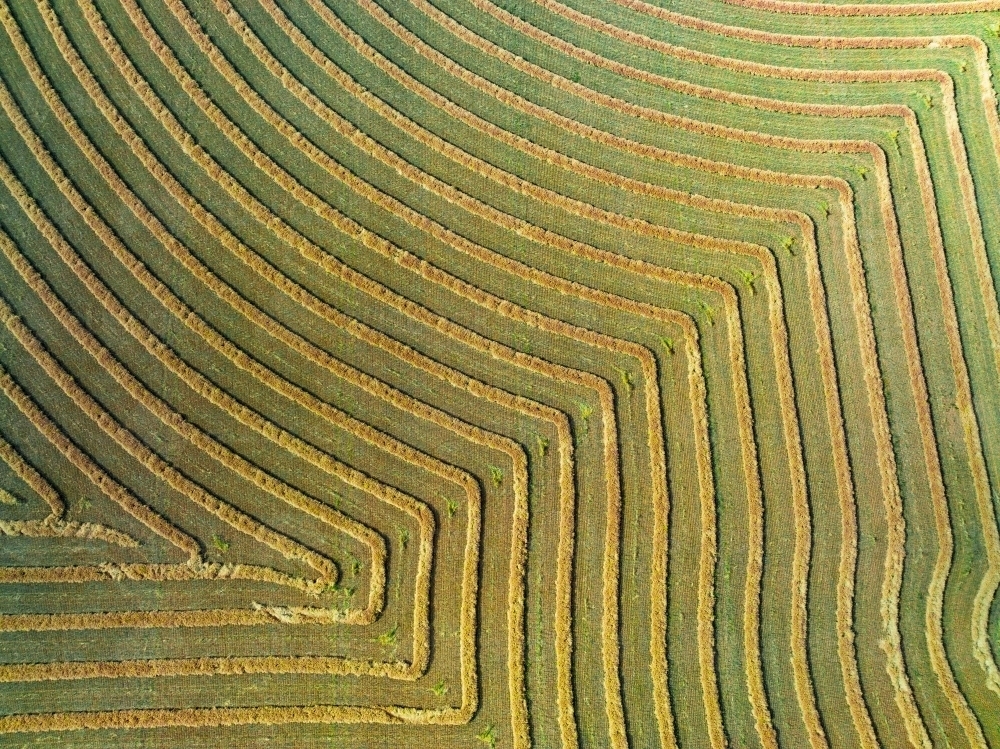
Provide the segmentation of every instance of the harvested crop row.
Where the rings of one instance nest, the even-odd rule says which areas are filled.
[[[840,603],[841,611],[841,631],[847,633],[850,629],[850,591],[853,586],[852,580],[853,576],[853,572],[852,553],[849,546],[848,549],[843,555],[843,559],[842,564],[847,566],[841,579],[845,581],[846,589],[842,586],[843,596]],[[841,459],[838,472],[841,477],[842,486],[848,487],[846,491],[842,493],[842,500],[846,505],[844,511],[845,523],[850,523],[850,518],[853,517],[853,489],[850,488],[849,479],[846,475],[846,460]],[[396,22],[382,12],[378,7],[370,3],[369,10],[374,13],[378,13],[383,23],[392,23],[394,32],[401,35],[406,33],[408,42],[415,46],[420,45],[421,50],[426,53],[428,48],[421,42],[408,32],[401,32],[400,28]],[[756,617],[754,608],[757,594],[753,593],[755,586],[748,584],[748,594],[747,619],[750,621],[755,621]],[[828,393],[835,392],[836,387],[833,375],[832,359],[827,359],[824,368],[826,379],[827,387],[831,388],[832,381],[832,390],[828,390]],[[339,32],[343,27],[337,18],[330,13],[325,8],[318,10],[324,18],[337,27]],[[491,135],[496,135],[498,131],[509,137],[512,140],[516,140],[521,144],[527,144],[530,148],[530,142],[516,136],[510,136],[505,131],[501,131],[497,128],[491,127],[489,131]],[[442,98],[437,97],[439,103],[443,106],[448,106],[449,112],[462,118],[465,112],[456,112],[457,108]],[[856,538],[856,533],[852,525],[848,524],[845,534],[845,543],[851,543],[849,539]],[[835,423],[839,423],[839,414],[834,416],[836,406],[836,402],[830,403],[828,394],[828,406],[830,409],[831,418]],[[853,701],[853,706],[860,711],[865,711],[861,701],[859,692]],[[850,655],[845,654],[842,659],[845,664],[845,668],[851,668],[848,664],[853,662],[853,653],[848,654]],[[842,648],[850,648],[850,640],[845,633],[840,641]],[[756,643],[752,640],[748,642],[747,648],[749,652],[756,652],[757,648]],[[438,62],[450,63],[447,59],[437,53],[436,58]],[[559,155],[553,157],[552,152],[548,152],[544,155],[551,160],[558,159]],[[815,249],[811,247],[806,251],[810,253],[811,262],[815,262],[813,255]],[[649,185],[642,185],[646,192],[655,192]],[[760,716],[759,721],[762,725],[767,726],[766,718]],[[575,161],[563,156],[561,161],[573,163]],[[823,303],[814,296],[814,312],[816,312],[815,303]],[[763,704],[762,694],[758,698],[756,704]],[[838,454],[846,456],[846,453],[842,452],[845,448],[841,442],[842,447]],[[768,732],[768,728],[761,728],[760,730],[765,736]],[[767,210],[757,209],[756,212],[768,214]],[[682,201],[684,196],[675,197],[672,193],[671,197]],[[758,542],[751,541],[751,546],[757,548]],[[769,272],[768,277],[768,282],[773,283],[771,274]],[[451,63],[451,71],[453,72],[457,66]],[[811,232],[807,233],[803,230],[803,235],[811,237]],[[755,208],[751,208],[746,212],[753,214]],[[481,78],[475,82],[478,84],[484,83]],[[693,196],[692,200],[697,200],[697,196]],[[632,187],[635,183],[633,182],[628,186]],[[813,266],[815,271],[819,266]],[[817,317],[820,317],[821,313],[817,313]],[[751,573],[751,580],[755,577]],[[868,720],[865,714],[863,719]],[[573,166],[580,163],[576,161]],[[398,75],[394,70],[393,75]],[[475,126],[480,126],[478,121]],[[544,149],[538,149],[536,146],[536,150],[546,150]],[[749,632],[755,631],[751,628]],[[853,681],[856,683],[856,676]],[[723,201],[718,201],[718,203],[723,203]],[[815,281],[818,276],[814,276]],[[841,430],[841,440],[843,439]],[[817,288],[814,284],[813,289]],[[480,129],[486,129],[484,126]]]
[[[613,539],[612,538],[609,542],[609,543],[613,543]],[[206,100],[202,99],[201,101],[203,102]],[[243,142],[246,143],[245,139]],[[255,161],[258,161],[256,158]],[[134,21],[134,17],[133,15],[133,19]]]
[[[1000,172],[1000,125],[991,75],[981,2],[961,16],[926,5],[843,5],[814,14],[808,2],[676,0],[665,10],[634,0],[362,0],[356,5],[276,0],[59,0],[0,6],[3,217],[2,386],[4,487],[0,500],[0,581],[17,593],[0,614],[0,703],[18,697],[0,718],[0,732],[90,743],[341,745],[540,747],[992,746],[995,592],[1000,585],[1000,537],[994,516],[1000,323],[995,284],[998,210],[981,197]],[[288,542],[282,554],[247,537],[203,539],[215,517],[181,495],[197,488]],[[349,535],[321,531],[321,508],[383,543],[378,571]],[[340,566],[340,581],[303,579],[310,553]],[[100,530],[121,527],[141,545],[102,543]],[[361,584],[369,605],[348,609]],[[292,603],[269,602],[269,585]]]
[[[801,680],[800,683],[801,685]],[[800,505],[801,507],[801,504]],[[800,546],[800,548],[801,548],[801,547]]]

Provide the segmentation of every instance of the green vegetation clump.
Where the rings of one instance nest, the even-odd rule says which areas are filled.
[[[502,485],[504,476],[502,469],[493,465],[489,465],[491,481],[495,488],[499,489]]]
[[[538,434],[535,435],[537,448],[540,456],[544,457],[547,453],[549,445],[549,441],[548,438]]]
[[[715,320],[715,309],[703,300],[699,300],[698,305],[701,310],[702,311],[709,326],[714,326]]]
[[[392,628],[375,637],[377,643],[385,647],[393,647],[397,645],[398,639],[398,633],[399,625],[395,624]]]
[[[498,735],[495,726],[489,724],[485,729],[478,734],[476,738],[480,741],[488,745],[491,749],[495,749],[498,738]]]
[[[593,406],[582,402],[578,404],[582,420],[583,432],[584,434],[589,433],[589,420],[594,412]]]
[[[634,387],[631,374],[628,370],[617,366],[613,366],[613,369],[618,373],[620,382],[625,390],[626,397],[631,397]]]

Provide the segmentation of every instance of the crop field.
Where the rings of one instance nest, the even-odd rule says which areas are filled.
[[[1000,216],[1000,0],[0,0],[0,747],[342,747],[346,749],[720,749],[1000,748]]]

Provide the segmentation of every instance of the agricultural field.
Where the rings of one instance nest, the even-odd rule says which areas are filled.
[[[879,747],[1000,749],[1000,320],[1000,0],[0,0],[0,747],[282,747],[526,749],[871,749]]]

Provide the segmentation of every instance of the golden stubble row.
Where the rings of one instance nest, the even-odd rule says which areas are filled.
[[[231,125],[229,125],[227,131],[234,140],[244,147],[250,147],[245,137],[240,134],[234,134]],[[646,351],[645,356],[644,368],[647,374],[651,374],[655,375],[655,370],[651,369],[652,360],[650,354]],[[510,307],[509,303],[494,299],[492,304],[490,306],[499,309]],[[608,546],[612,548],[617,548],[618,544],[618,539],[614,535],[608,538]],[[647,407],[649,412],[651,413],[655,410],[657,414],[659,411],[659,405],[651,402]],[[261,163],[261,157],[255,153],[251,156],[258,165]],[[534,315],[532,321],[534,325],[539,325],[540,316]],[[204,107],[207,99],[200,97],[195,97]],[[608,408],[612,407],[613,405],[609,399],[605,398],[605,402]],[[175,61],[169,67],[176,72],[178,69]],[[184,80],[185,88],[191,91],[190,82]],[[608,595],[616,597],[617,593],[614,589],[610,590]],[[469,296],[471,287],[466,287],[464,294]],[[225,72],[230,74],[230,78],[235,71],[227,70]],[[662,446],[656,453],[662,454]],[[479,299],[483,298],[483,294],[478,294]],[[662,436],[660,436],[657,441],[662,442]],[[301,190],[301,188],[290,187],[289,189],[297,189]],[[595,335],[591,334],[589,338],[593,339]],[[658,420],[651,423],[658,425]],[[313,198],[311,202],[315,203],[316,198]],[[214,112],[217,118],[219,116],[217,112]],[[637,347],[632,347],[634,353],[636,348]],[[440,272],[438,272],[437,276],[441,276]],[[202,43],[204,43],[204,39],[201,39]],[[207,105],[205,109],[210,109]],[[473,297],[478,296],[473,293]],[[608,579],[608,575],[606,574],[606,579]],[[454,282],[451,286],[455,286]],[[460,289],[459,293],[463,293]],[[135,20],[134,15],[132,20]],[[662,465],[662,458],[660,461]],[[331,215],[328,212],[327,215]]]
[[[937,71],[931,71],[920,75],[936,81],[942,85],[945,108],[949,113],[946,122],[956,162],[959,168],[963,185],[963,198],[966,211],[974,227],[973,239],[977,262],[981,269],[979,275],[981,283],[992,288],[992,281],[985,266],[985,253],[982,249],[981,231],[975,231],[975,227],[980,227],[978,212],[968,170],[966,157],[957,123],[953,91],[950,77]],[[893,676],[898,686],[904,714],[909,716],[908,724],[911,729],[911,737],[915,738],[921,734],[926,735],[922,727],[917,725],[919,718],[907,685],[904,683],[905,673],[903,669],[901,653],[898,647],[898,627],[893,620],[898,619],[898,602],[894,607],[891,603],[882,608],[889,619],[889,650],[890,662]],[[950,673],[950,669],[942,657],[944,648],[933,643],[931,647],[935,667],[951,700],[971,739],[982,741],[980,731],[958,690]],[[992,572],[985,578],[976,602],[976,622],[973,634],[976,645],[977,656],[989,675],[992,663],[985,637],[985,624],[988,613],[988,603],[992,595],[990,591],[996,586]],[[977,433],[972,422],[974,415],[964,411],[969,450],[977,480],[977,485],[981,515],[985,522],[988,547],[993,544],[989,541],[991,524],[985,512],[988,508],[984,498],[989,495],[984,490],[985,484],[978,478],[986,475],[977,465],[982,463],[981,450],[977,450],[976,437]],[[887,560],[887,586],[890,597],[898,599],[898,583],[901,579],[901,570],[902,562],[901,549],[903,537],[901,507],[897,511],[898,503],[894,501],[889,509],[890,523],[893,516],[897,516],[896,530],[890,542],[898,549],[894,559]],[[915,117],[908,108],[889,105],[878,105],[860,111],[856,108],[839,107],[833,112],[824,113],[842,116],[863,116],[877,112],[882,115],[899,116],[905,119],[911,142],[920,140],[918,128]],[[434,15],[454,32],[470,43],[480,42],[477,47],[492,46],[496,56],[531,72],[542,72],[542,78],[557,76],[514,57],[505,50],[501,50],[478,38],[469,39],[474,35],[461,27],[453,20],[436,11],[426,11]],[[660,85],[675,83],[661,77],[639,71],[604,60],[595,55],[581,51],[560,40],[555,45],[563,47],[563,51],[589,62],[613,69],[620,73],[624,70],[633,77],[640,79],[647,79]],[[551,42],[554,38],[532,27],[500,9],[482,2],[476,2],[477,6],[534,37],[541,38],[546,42]],[[922,197],[926,206],[928,197],[933,195],[930,186],[929,172],[926,166],[926,160],[917,159],[917,164]],[[605,99],[602,103],[608,105],[611,98],[600,95],[594,97],[593,93],[579,85],[560,78],[557,82],[567,88],[591,97]],[[922,430],[926,454],[933,448],[933,431],[925,427],[929,424],[929,413],[925,413],[920,416],[925,426]],[[772,103],[756,97],[753,103],[764,108],[784,110],[792,106],[784,103]],[[938,517],[942,514],[941,507],[946,508],[942,491],[935,491],[935,504]],[[948,571],[941,563],[946,547],[939,557],[939,562],[935,571],[936,578],[941,581]],[[991,135],[995,136],[997,132],[995,111],[988,106]],[[966,378],[964,360],[955,368],[959,379],[959,390],[963,389],[961,380]],[[936,213],[932,201],[928,221],[932,223],[931,232],[934,237],[934,223],[936,223]],[[866,150],[878,161],[881,150],[871,144],[864,144],[869,146]],[[652,113],[654,119],[679,119],[668,115],[664,118],[655,116],[663,114],[649,109],[646,113]],[[946,314],[953,313],[953,305],[948,305],[946,300]],[[994,325],[990,322],[991,336],[995,340]],[[992,301],[994,297],[983,291],[985,299]],[[940,483],[931,475],[932,487]],[[816,76],[826,76],[826,71],[817,71]],[[910,348],[911,358],[916,350],[915,344]],[[939,474],[932,464],[930,470],[932,474]],[[940,616],[935,629],[940,632]],[[624,109],[634,109],[636,105],[627,105]],[[993,97],[984,95],[984,100],[988,102]],[[943,591],[943,582],[935,588]],[[856,704],[853,708],[857,718],[858,712]],[[887,193],[891,206],[891,192]],[[883,214],[887,201],[883,200]],[[977,59],[982,60],[982,55],[977,54]],[[980,81],[984,81],[984,76],[980,74]],[[943,546],[948,547],[946,538]],[[883,186],[880,179],[880,193]],[[922,406],[925,399],[919,399]],[[937,462],[935,454],[933,462]],[[951,343],[957,342],[957,337]],[[936,237],[940,237],[939,230]],[[883,464],[883,470],[887,467]]]
[[[295,34],[294,29],[290,32],[287,27],[287,23],[281,23],[281,19],[278,19],[280,24],[285,27],[286,33],[290,33],[290,35],[301,47],[302,45],[302,39],[301,34]],[[317,55],[317,51],[313,48],[309,48],[311,49],[307,50],[310,55],[315,59]],[[358,89],[356,92],[352,92],[359,96],[365,96],[366,92],[359,89],[361,88],[354,86]],[[800,501],[799,505],[800,509],[803,508],[804,503]],[[476,164],[477,167],[483,167],[482,162]],[[273,4],[268,3],[266,7],[271,8]],[[488,165],[484,167],[486,171],[490,171]],[[272,16],[276,16],[274,10],[271,10]],[[491,173],[489,176],[493,177],[497,176]],[[721,733],[716,735],[718,735],[721,741]],[[398,168],[399,168],[399,164],[395,164]],[[804,590],[802,594],[804,598]],[[350,82],[345,85],[350,85]],[[806,513],[808,508],[805,508]],[[788,401],[786,398],[786,404]],[[762,506],[761,508],[761,514],[762,512]],[[342,80],[343,76],[340,77]],[[773,258],[771,262],[773,263]],[[333,74],[336,75],[336,73]],[[779,369],[780,372],[780,366]],[[498,171],[500,170],[495,170]],[[790,377],[789,380],[790,382]]]
[[[474,615],[475,577],[478,549],[477,541],[478,537],[479,500],[478,487],[472,477],[458,476],[459,472],[452,469],[443,471],[439,466],[438,472],[463,485],[469,498],[468,507],[469,521],[466,561],[463,576],[463,632],[466,636],[463,643],[463,650],[467,652],[469,648],[469,638],[467,634],[472,628],[470,620]],[[433,518],[425,509],[421,518],[423,525],[428,532],[422,534],[421,542],[422,562],[417,588],[419,593],[421,588],[426,588],[429,582],[430,546],[433,536]],[[464,693],[468,700],[475,701],[475,693],[469,680],[475,676],[469,666],[469,657],[463,657]],[[415,627],[415,633],[427,630],[425,606],[417,606],[415,617],[419,626]],[[420,671],[427,659],[427,644],[417,646],[414,666]],[[273,614],[268,611],[276,607],[264,607],[259,614],[245,618],[254,623],[271,621]],[[47,155],[42,148],[40,142],[35,141],[35,153],[45,164]],[[133,256],[131,264],[126,261],[126,266],[137,272],[141,265]],[[307,612],[301,619],[314,622],[320,619],[311,612]],[[93,211],[84,205],[81,210],[84,216],[94,217]],[[214,623],[206,617],[201,617],[199,627]],[[63,176],[61,180],[56,176],[56,182],[66,189],[68,183]],[[279,607],[283,619],[287,621],[288,607]],[[434,468],[435,462],[425,458],[423,462],[424,466]],[[393,441],[383,435],[380,441],[383,447]],[[190,322],[194,314],[182,314],[180,318]],[[398,445],[395,452],[402,455],[407,452]],[[471,709],[466,703],[459,712],[466,713]],[[61,118],[64,123],[73,121],[66,112],[65,117]],[[156,617],[158,622],[169,621],[170,617]],[[515,471],[515,484],[525,484],[523,477],[519,482]],[[110,237],[106,225],[103,232],[106,240]],[[232,623],[231,616],[217,623]],[[119,617],[112,615],[112,619],[120,621]],[[410,449],[411,457],[417,452]],[[182,613],[179,617],[182,621],[185,618]],[[90,617],[88,624],[94,624]],[[98,226],[98,234],[103,234]],[[183,623],[179,626],[192,626]],[[371,434],[365,435],[371,440]],[[165,626],[161,623],[154,626]],[[106,178],[108,173],[104,172]]]
[[[892,4],[870,4],[866,3],[825,5],[814,2],[804,2],[797,0],[720,0],[725,3],[757,10],[806,15],[846,17],[863,17],[928,16],[988,12],[1000,10],[1000,3],[996,0],[948,0],[943,2]]]
[[[135,548],[140,544],[126,533],[99,523],[71,521],[65,519],[66,505],[59,493],[20,453],[16,448],[0,435],[0,459],[49,506],[50,513],[42,520],[22,520],[0,521],[0,534],[11,536],[94,539],[126,548]]]
[[[463,650],[468,656],[463,659],[467,666],[470,664],[469,658],[471,658],[473,631],[473,627],[464,627],[463,632]],[[471,695],[470,699],[475,701],[474,682],[474,671],[470,666],[464,669],[464,673],[471,682],[466,685],[468,687],[465,691],[467,695]],[[572,467],[569,457],[564,450],[562,462],[564,465],[563,471],[564,479],[568,474],[571,478],[572,472]],[[564,443],[569,443],[570,438],[568,432],[568,425],[562,424],[563,428],[561,431]],[[569,522],[568,526],[571,531],[572,525],[571,515],[564,512],[563,515],[568,518]],[[464,706],[461,713],[467,716],[472,712]],[[475,564],[470,566],[473,571],[472,576],[474,583],[474,572]],[[570,486],[569,493],[569,497],[572,501],[572,489]],[[526,482],[521,480],[521,487],[525,486]],[[526,506],[523,502],[522,506]],[[515,536],[519,535],[515,533]]]

